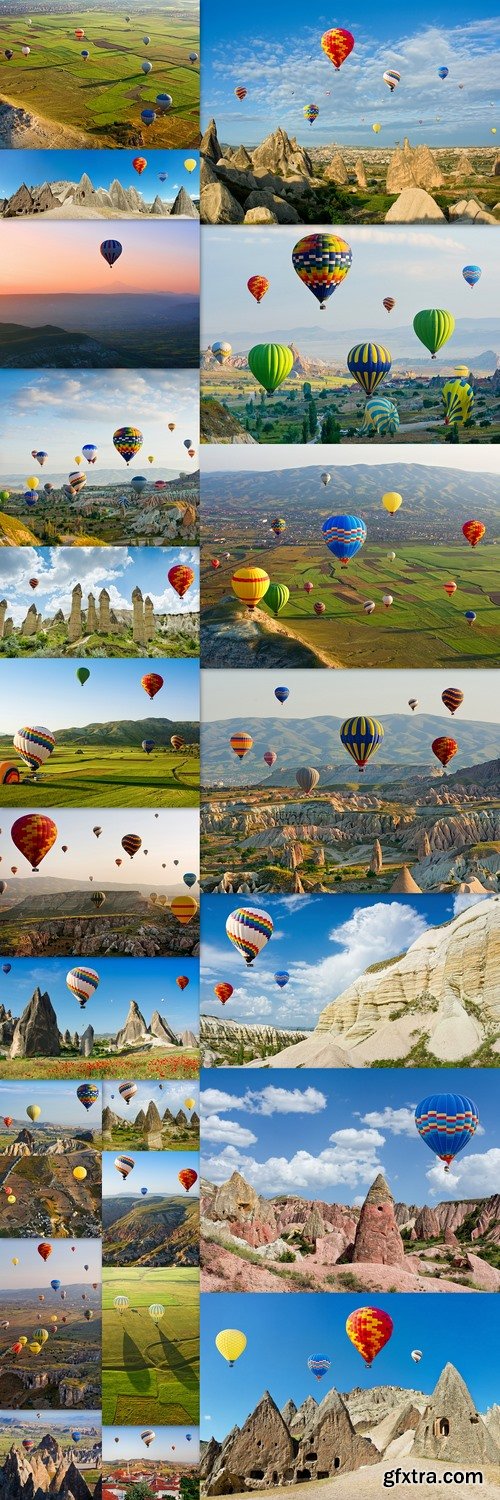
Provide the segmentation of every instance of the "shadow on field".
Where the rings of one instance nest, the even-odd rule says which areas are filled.
[[[187,1390],[193,1390],[193,1385],[197,1383],[197,1375],[190,1362],[180,1352],[176,1345],[162,1332],[158,1330],[163,1351],[165,1355],[168,1369]]]

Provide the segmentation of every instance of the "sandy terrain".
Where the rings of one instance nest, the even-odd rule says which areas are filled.
[[[257,1264],[205,1239],[202,1243],[201,1291],[262,1292],[333,1292],[351,1291],[354,1276],[359,1291],[379,1292],[462,1293],[479,1294],[479,1289],[439,1275],[432,1275],[424,1260],[421,1267],[426,1273],[424,1277],[419,1273],[420,1262],[416,1256],[408,1257],[408,1268],[364,1262],[342,1265],[314,1263],[311,1255],[293,1265],[275,1262],[275,1270],[270,1270],[270,1263],[264,1258]]]
[[[293,1495],[299,1500],[378,1500],[387,1489],[384,1483],[384,1476],[397,1469],[398,1465],[405,1471],[413,1469],[414,1463],[418,1472],[432,1472],[439,1475],[461,1470],[458,1462],[444,1464],[437,1460],[412,1460],[408,1452],[408,1438],[412,1439],[413,1435],[406,1434],[392,1445],[393,1456],[385,1458],[383,1462],[331,1479],[293,1486]],[[483,1471],[483,1484],[448,1483],[442,1487],[447,1497],[457,1500],[466,1493],[477,1493],[484,1500],[500,1500],[500,1472],[490,1470],[488,1475]],[[282,1500],[283,1489],[277,1488],[257,1491],[266,1500]],[[429,1486],[436,1493],[436,1484],[428,1485],[425,1479],[413,1486],[413,1490]],[[244,1500],[243,1496],[233,1495],[231,1500]],[[411,1494],[411,1486],[406,1484],[406,1493]],[[401,1483],[393,1489],[399,1494]]]
[[[13,101],[1,95],[0,102],[0,149],[65,149],[88,147],[93,144],[85,133],[59,124],[54,124],[40,116],[31,116],[31,125],[21,123],[17,110],[23,107],[18,105]]]

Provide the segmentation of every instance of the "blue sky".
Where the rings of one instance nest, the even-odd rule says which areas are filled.
[[[83,954],[77,960],[52,958],[35,962],[31,959],[11,959],[12,967],[8,977],[0,971],[0,1001],[18,1017],[38,985],[49,993],[61,1029],[81,1032],[90,1021],[97,1033],[116,1031],[124,1024],[131,1000],[136,999],[147,1023],[157,1008],[175,1031],[190,1030],[198,1031],[198,989],[197,960],[184,956],[180,959],[153,959],[93,958],[87,962],[99,975],[99,986],[83,1011],[66,984],[66,976],[75,963],[85,966],[87,960]],[[23,1105],[33,1102],[42,1103],[41,1090],[47,1088],[54,1090],[58,1085],[3,1083],[1,1088],[2,1114],[17,1114]],[[189,977],[191,983],[181,992],[176,984],[176,977],[182,973]],[[99,1124],[98,1104],[87,1115],[90,1124]],[[109,1095],[117,1091],[117,1085],[110,1084],[104,1103],[110,1103]],[[53,1119],[50,1102],[43,1109],[43,1114]],[[184,1097],[189,1097],[190,1087],[179,1085]],[[152,1086],[145,1084],[144,1089],[149,1101]],[[82,1117],[79,1123],[83,1125],[85,1111],[78,1105]],[[76,1087],[76,1083],[69,1087],[69,1098]]]
[[[86,473],[88,485],[97,486],[100,480],[120,482],[125,493],[134,475],[146,472],[152,480],[185,471],[188,462],[183,440],[192,436],[196,447],[198,428],[198,372],[113,371],[103,372],[88,370],[71,372],[2,370],[0,374],[0,396],[3,418],[0,440],[0,475],[11,482],[23,483],[36,470],[41,484],[68,478],[84,445],[93,444],[98,447],[97,464],[89,467],[84,459],[81,466]],[[114,447],[112,439],[117,427],[134,425],[143,433],[143,445],[137,457],[127,466]],[[32,450],[48,452],[48,459],[41,469],[32,457]],[[153,466],[146,463],[149,453],[156,457]],[[175,422],[175,432],[168,432],[168,422]]]
[[[183,871],[197,871],[199,860],[199,817],[197,809],[165,809],[155,815],[152,810],[59,809],[52,818],[58,828],[58,838],[45,858],[40,868],[44,875],[62,879],[70,886],[72,879],[80,882],[92,874],[95,888],[107,882],[113,888],[134,889],[143,885],[158,892],[175,889],[185,893],[182,877]],[[31,877],[31,866],[11,841],[10,830],[16,818],[10,815],[3,818],[0,845],[5,869],[11,889],[15,893],[16,882]],[[131,860],[121,847],[121,838],[128,833],[134,833],[142,838],[142,847]],[[98,841],[92,832],[94,824],[102,827],[102,836]],[[9,873],[12,863],[17,865],[17,876]],[[16,817],[21,816],[27,810],[21,807],[16,810]],[[115,865],[115,857],[123,858],[121,868]],[[148,864],[144,864],[144,850],[148,849]],[[174,858],[179,858],[179,867],[174,867]],[[62,851],[62,844],[67,844],[67,854]]]
[[[494,288],[498,281],[498,247],[487,226],[416,227],[383,225],[377,226],[337,226],[334,231],[350,245],[353,259],[350,271],[321,312],[319,303],[295,272],[291,258],[293,247],[305,232],[296,226],[281,225],[277,236],[272,228],[214,227],[202,236],[202,348],[217,339],[227,339],[238,353],[255,343],[277,339],[288,344],[291,331],[330,333],[330,349],[322,349],[322,357],[344,362],[347,351],[343,330],[376,339],[378,333],[390,350],[391,330],[407,328],[407,357],[426,358],[426,351],[412,329],[415,313],[431,305],[449,310],[458,319],[489,319],[499,309]],[[271,281],[269,290],[260,306],[250,294],[245,283],[252,274],[263,274]],[[472,294],[461,274],[463,266],[472,262],[482,265],[483,273]],[[389,324],[381,302],[388,293],[396,298],[395,323]],[[455,333],[446,344],[445,357],[461,358],[459,333]],[[478,353],[488,347],[485,323],[478,335]],[[307,233],[314,232],[314,226],[307,226]]]
[[[236,905],[253,906],[247,898],[238,903],[234,896],[204,896],[202,907],[202,1012],[222,1017],[223,1009],[213,993],[215,983],[231,982],[235,991],[224,1009],[225,1016],[249,1023],[268,1022],[286,1028],[313,1028],[322,1009],[344,991],[369,966],[404,951],[427,929],[448,921],[467,904],[467,897],[440,895],[408,897],[355,896],[339,894],[334,896],[260,896],[253,904],[269,913],[275,926],[272,937],[250,969],[226,936],[226,920]],[[285,970],[291,975],[288,985],[281,990],[276,984],[274,973]]]
[[[284,674],[291,693],[284,705],[278,707],[273,688],[284,680],[274,671],[262,670],[259,675],[259,692],[252,688],[249,673],[243,670],[204,671],[202,682],[203,704],[203,722],[220,721],[242,714],[242,728],[247,717],[287,721],[302,720],[329,712],[344,715],[364,713],[373,714],[383,719],[383,714],[411,713],[408,702],[409,693],[418,698],[419,713],[439,715],[450,724],[450,714],[441,701],[441,693],[449,685],[449,674],[430,670],[378,672],[361,670],[337,671],[334,675],[295,669]],[[460,718],[496,723],[500,720],[500,710],[493,691],[484,691],[488,678],[470,670],[460,671],[460,685],[464,693],[464,702],[460,709]]]
[[[111,1107],[121,1120],[134,1121],[141,1108],[146,1112],[150,1102],[153,1100],[162,1116],[167,1106],[174,1115],[182,1107],[189,1118],[191,1112],[185,1109],[184,1102],[187,1097],[195,1100],[195,1110],[199,1114],[198,1099],[198,1083],[158,1083],[153,1080],[149,1082],[137,1082],[137,1091],[128,1106],[119,1094],[117,1083],[104,1081],[103,1086],[103,1099],[104,1107]],[[190,986],[182,991],[183,999],[197,976],[196,972],[197,964],[195,960],[189,960],[190,966],[194,972],[190,981]],[[197,1028],[198,1021],[196,995],[193,995],[192,1024]],[[185,1029],[190,1023],[184,1019],[178,1021],[179,1029]],[[168,1016],[172,1017],[172,1010],[169,1005]],[[171,964],[177,961],[171,960]]]
[[[119,1464],[121,1460],[139,1458],[145,1460],[145,1467],[154,1472],[154,1460],[177,1460],[180,1464],[197,1463],[199,1452],[199,1431],[196,1427],[189,1429],[191,1441],[185,1440],[188,1429],[177,1427],[160,1427],[155,1425],[155,1441],[147,1450],[141,1439],[141,1432],[144,1428],[128,1426],[108,1426],[103,1429],[102,1457],[105,1461]],[[172,1446],[175,1446],[175,1455],[172,1454]],[[115,1438],[120,1439],[117,1445]]]
[[[283,1068],[275,1072],[255,1071],[250,1077],[235,1068],[202,1076],[201,1109],[201,1175],[220,1185],[236,1170],[264,1197],[295,1194],[308,1200],[359,1205],[379,1172],[385,1177],[395,1200],[421,1206],[449,1199],[486,1196],[498,1190],[500,1166],[500,1125],[498,1119],[498,1078],[492,1070],[439,1070],[382,1069],[334,1073],[322,1070],[305,1070],[297,1074]],[[415,1105],[436,1091],[473,1097],[481,1121],[474,1138],[447,1171],[419,1136],[414,1121]]]
[[[202,114],[204,126],[214,114],[220,141],[254,146],[280,125],[304,145],[391,146],[408,134],[413,144],[493,146],[491,127],[499,124],[497,54],[500,28],[494,7],[482,4],[475,11],[460,2],[451,11],[442,3],[429,12],[405,14],[395,0],[379,9],[360,3],[346,15],[332,13],[317,5],[306,7],[298,0],[279,0],[271,8],[262,0],[253,5],[250,26],[245,10],[225,1],[202,11]],[[356,46],[337,73],[321,49],[322,32],[337,25],[352,31]],[[393,95],[381,79],[386,68],[399,69],[402,80]],[[314,100],[321,113],[312,128],[302,115],[303,106]],[[235,86],[246,86],[248,95],[241,104],[234,96]],[[449,68],[449,77],[442,83],[436,72],[443,64]],[[378,138],[371,132],[374,121],[383,124]]]
[[[60,1082],[22,1082],[0,1082],[0,1117],[12,1115],[16,1123],[20,1120],[39,1140],[43,1140],[43,1125],[52,1124],[73,1128],[101,1130],[101,1091],[102,1085],[98,1084],[99,1096],[88,1111],[77,1098],[78,1082],[71,1084]],[[27,1104],[37,1103],[43,1112],[35,1125],[26,1115]],[[6,977],[2,973],[0,990],[3,1004],[8,1008],[11,1002],[7,995]],[[10,977],[14,978],[14,970]]]
[[[279,1408],[291,1397],[298,1407],[309,1394],[320,1401],[333,1386],[344,1393],[356,1387],[371,1388],[390,1384],[431,1393],[447,1360],[458,1367],[480,1412],[498,1399],[498,1338],[487,1297],[377,1293],[373,1298],[339,1294],[295,1294],[290,1302],[281,1294],[222,1294],[201,1296],[202,1359],[201,1434],[205,1440],[213,1433],[220,1441],[237,1422],[240,1426],[268,1388]],[[370,1304],[388,1312],[394,1321],[394,1334],[368,1371],[345,1333],[345,1320],[353,1309]],[[247,1334],[248,1347],[231,1370],[213,1344],[218,1331],[230,1327]],[[331,1370],[319,1383],[306,1367],[309,1355],[320,1352],[331,1358]],[[424,1355],[417,1369],[410,1359],[411,1350],[418,1344]]]
[[[35,1288],[46,1293],[46,1304],[44,1314],[61,1311],[59,1292],[81,1284],[87,1292],[87,1302],[94,1311],[100,1310],[100,1287],[93,1293],[92,1283],[101,1279],[101,1243],[95,1240],[75,1240],[76,1250],[72,1252],[70,1240],[48,1238],[45,1242],[52,1245],[52,1255],[44,1262],[38,1254],[36,1239],[13,1239],[3,1242],[3,1289],[8,1291]],[[61,1288],[55,1292],[49,1287],[52,1279],[61,1280]],[[20,1262],[15,1267],[12,1263],[14,1257]]]
[[[197,160],[197,152],[169,150],[112,150],[89,151],[73,150],[70,156],[67,151],[26,151],[14,154],[8,150],[0,151],[0,197],[9,197],[24,182],[29,186],[36,186],[43,183],[64,181],[79,182],[83,174],[88,174],[94,187],[108,189],[116,179],[125,188],[135,187],[146,202],[152,202],[157,195],[169,203],[181,186],[195,197],[198,187],[198,170],[189,173],[184,166],[185,160]],[[131,164],[137,156],[146,157],[148,167],[139,175]],[[164,183],[159,180],[159,173],[167,172],[167,179]]]
[[[97,722],[120,720],[142,720],[148,718],[199,721],[199,665],[197,660],[182,659],[153,663],[148,659],[94,659],[83,662],[76,658],[69,660],[3,660],[0,667],[1,706],[0,713],[0,734],[13,733],[24,724],[43,724],[53,732]],[[151,701],[141,683],[141,678],[152,671],[152,666],[159,669],[157,674],[164,677],[164,685]],[[83,688],[75,674],[82,664],[91,672]]]
[[[187,1199],[199,1196],[199,1181],[194,1184],[187,1193],[179,1182],[177,1173],[185,1167],[198,1171],[198,1161],[196,1153],[162,1152],[136,1152],[127,1148],[127,1155],[133,1157],[135,1165],[124,1181],[115,1166],[116,1152],[102,1152],[102,1185],[103,1197],[134,1199],[141,1195],[141,1188],[146,1187],[151,1194],[183,1196]]]
[[[76,548],[64,547],[0,548],[0,595],[8,600],[8,611],[17,625],[21,623],[29,606],[35,602],[44,619],[62,609],[66,616],[71,606],[71,592],[76,582],[82,586],[83,607],[86,608],[88,592],[92,592],[96,600],[102,588],[108,589],[111,609],[130,608],[133,589],[139,586],[145,599],[149,594],[157,613],[182,614],[199,611],[199,550],[187,547],[172,548],[94,547]],[[182,600],[168,582],[168,570],[179,563],[189,565],[195,574],[195,580]],[[34,576],[39,580],[36,593],[30,588],[29,579]]]
[[[43,1431],[50,1431],[55,1428],[68,1433],[72,1429],[82,1432],[82,1441],[85,1442],[85,1436],[93,1434],[96,1428],[100,1432],[101,1418],[101,1412],[83,1411],[77,1411],[78,1425],[78,1430],[71,1415],[67,1412],[50,1411],[46,1414],[47,1420]],[[33,1411],[17,1412],[7,1411],[0,1411],[0,1431],[5,1423],[21,1420],[26,1431],[32,1431],[35,1435],[39,1430],[39,1424]],[[5,1426],[3,1436],[9,1430]]]

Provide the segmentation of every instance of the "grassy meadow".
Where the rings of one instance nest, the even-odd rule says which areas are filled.
[[[199,1274],[195,1268],[170,1268],[151,1270],[140,1268],[106,1268],[103,1275],[103,1422],[107,1425],[136,1424],[142,1423],[189,1424],[198,1422],[199,1362]],[[155,1324],[147,1309],[155,1303],[164,1306],[164,1316]],[[116,1296],[128,1297],[129,1305],[121,1314],[113,1305]]]
[[[84,749],[57,743],[52,757],[34,779],[13,752],[11,739],[3,738],[0,742],[0,758],[21,768],[21,783],[17,785],[2,785],[2,806],[7,807],[39,807],[41,796],[46,807],[165,807],[172,808],[196,806],[199,798],[199,756],[180,759],[178,752],[160,747],[148,755],[139,747],[111,747],[105,743]]]

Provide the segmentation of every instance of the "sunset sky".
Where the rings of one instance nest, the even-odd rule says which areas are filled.
[[[184,871],[198,871],[198,810],[188,808],[163,810],[155,815],[152,810],[62,809],[56,811],[55,819],[59,836],[39,868],[43,875],[63,879],[70,889],[72,880],[85,881],[92,873],[95,887],[108,884],[113,888],[138,889],[146,885],[150,890],[187,892],[181,878]],[[11,894],[15,895],[17,882],[31,877],[30,864],[14,847],[10,837],[10,829],[17,818],[10,814],[2,822],[1,848]],[[142,847],[132,859],[121,848],[121,838],[128,833],[138,834],[142,839]],[[101,825],[103,835],[97,840],[92,831],[94,825]],[[17,875],[8,873],[12,863],[17,864]],[[115,867],[116,856],[123,858],[121,867]],[[20,806],[15,815],[20,816],[27,810]],[[196,886],[191,893],[198,899],[198,891]],[[66,856],[62,851],[63,843],[68,846]],[[147,863],[144,855],[144,849],[148,849]],[[178,858],[178,867],[174,867],[174,858]]]
[[[0,251],[0,286],[3,295],[68,294],[157,293],[198,294],[198,225],[196,221],[161,222],[99,221],[72,223],[53,223],[9,220],[4,223]],[[122,255],[111,269],[100,253],[101,242],[114,238],[122,244]]]

